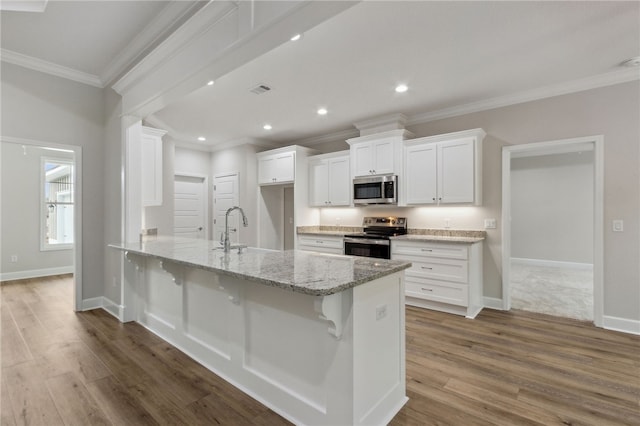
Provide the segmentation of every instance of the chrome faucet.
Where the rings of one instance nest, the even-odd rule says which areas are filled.
[[[242,222],[244,227],[248,227],[248,221],[244,212],[243,209],[238,206],[233,206],[226,211],[225,218],[225,231],[223,237],[223,250],[225,253],[229,253],[231,248],[229,237],[229,233],[228,218],[230,213],[235,210],[239,210],[242,216]]]

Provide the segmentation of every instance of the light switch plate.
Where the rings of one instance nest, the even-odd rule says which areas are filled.
[[[497,223],[496,219],[484,219],[484,228],[487,229],[496,229],[497,225]]]
[[[613,232],[623,232],[624,227],[623,222],[623,220],[613,220],[613,224],[612,229],[613,227]]]

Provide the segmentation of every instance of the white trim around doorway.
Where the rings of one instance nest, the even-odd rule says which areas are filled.
[[[74,264],[73,268],[75,289],[73,305],[75,311],[79,311],[83,310],[82,287],[82,196],[82,146],[62,144],[52,142],[35,140],[21,138],[8,136],[1,136],[0,139],[5,142],[46,148],[55,151],[55,150],[70,151],[74,153],[75,171],[73,181],[75,194],[74,217]]]
[[[582,150],[586,147],[594,150],[594,261],[593,265],[594,293],[594,324],[598,327],[603,327],[603,308],[604,292],[603,288],[604,246],[604,215],[603,211],[604,173],[604,139],[602,135],[592,136],[503,147],[502,158],[502,231],[503,246],[502,255],[502,306],[503,310],[509,310],[511,306],[510,290],[511,232],[511,159],[515,158],[539,155],[556,154]]]

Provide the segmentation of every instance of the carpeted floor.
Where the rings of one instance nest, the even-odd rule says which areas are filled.
[[[511,308],[582,320],[593,320],[593,271],[581,269],[523,265],[512,261],[511,270]]]

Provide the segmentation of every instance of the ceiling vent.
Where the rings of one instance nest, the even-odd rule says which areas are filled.
[[[270,87],[264,84],[260,84],[254,87],[255,88],[250,89],[250,93],[251,92],[258,95],[270,91],[271,89]]]

